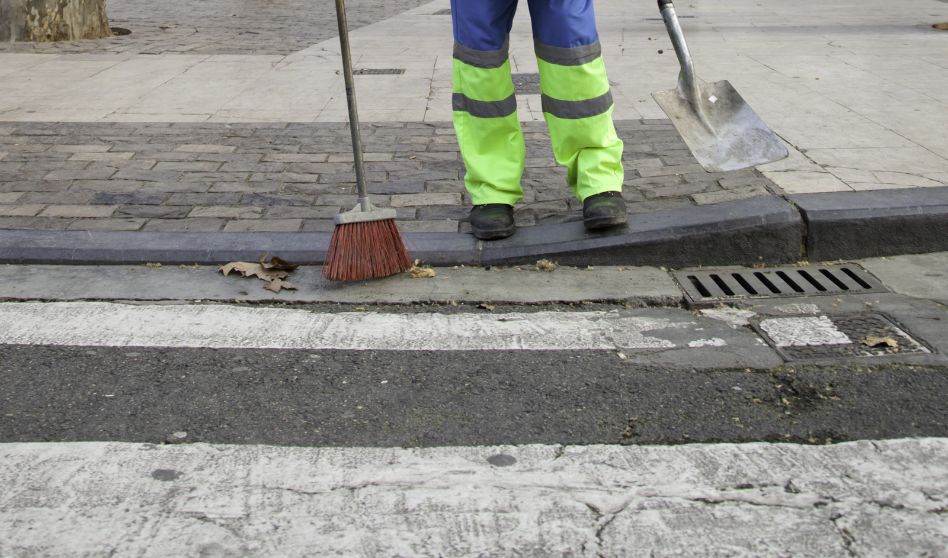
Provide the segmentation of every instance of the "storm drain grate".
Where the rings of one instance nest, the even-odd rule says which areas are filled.
[[[540,94],[540,77],[538,73],[522,73],[511,75],[515,88],[515,94]]]
[[[400,75],[405,73],[407,69],[401,68],[377,68],[367,69],[363,68],[354,70],[353,75]]]
[[[887,290],[878,279],[857,265],[848,265],[765,268],[761,269],[711,269],[678,271],[673,274],[692,303],[713,303],[745,299],[850,294],[883,292]]]
[[[778,317],[765,318],[754,322],[752,327],[787,361],[864,357],[879,357],[899,355],[928,354],[932,351],[884,315],[871,313],[862,314]]]

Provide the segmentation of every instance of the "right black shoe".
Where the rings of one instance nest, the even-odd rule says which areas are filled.
[[[506,238],[514,234],[516,229],[512,206],[505,204],[485,204],[483,205],[475,205],[470,212],[469,220],[472,227],[473,236],[481,240],[496,240]]]

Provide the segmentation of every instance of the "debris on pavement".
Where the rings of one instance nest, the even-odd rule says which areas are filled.
[[[229,276],[233,272],[237,272],[243,277],[255,277],[267,283],[263,288],[278,293],[282,290],[296,290],[296,286],[285,280],[291,272],[299,267],[275,256],[267,260],[265,255],[258,263],[244,262],[231,262],[220,267],[219,271],[225,276]]]
[[[899,347],[897,340],[890,336],[868,336],[861,342],[869,348],[881,348],[886,347],[896,349]]]
[[[541,259],[536,262],[536,268],[540,271],[549,272],[553,272],[558,268],[558,264],[547,259]]]
[[[420,266],[420,260],[415,260],[412,266],[408,271],[408,272],[411,277],[416,279],[421,278],[434,278],[438,274],[429,266]]]
[[[162,264],[158,262],[149,262],[144,264],[146,268],[161,268]]]
[[[494,305],[491,305],[487,303],[482,303],[478,305],[478,308],[486,310],[493,313],[496,308]]]

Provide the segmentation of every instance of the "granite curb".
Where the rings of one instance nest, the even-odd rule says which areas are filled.
[[[789,201],[777,196],[759,197],[706,206],[681,208],[632,216],[627,227],[600,234],[587,233],[579,222],[526,227],[509,239],[485,244],[464,233],[404,233],[411,256],[433,265],[490,265],[531,263],[544,257],[569,265],[659,265],[673,267],[790,263],[804,259],[816,261],[948,250],[948,187],[919,190],[882,190],[873,192],[816,194],[789,196]],[[169,264],[212,264],[238,260],[256,260],[268,253],[302,264],[317,265],[324,261],[330,233],[275,233],[267,232],[225,233],[4,230],[0,232],[0,263],[123,264],[154,262]]]

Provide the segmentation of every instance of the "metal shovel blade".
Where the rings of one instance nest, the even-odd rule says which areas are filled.
[[[699,163],[708,171],[717,172],[737,170],[776,161],[787,157],[789,153],[786,147],[776,135],[759,117],[728,81],[709,83],[698,80],[699,97],[693,104],[678,88],[653,93],[653,97],[670,119]]]

